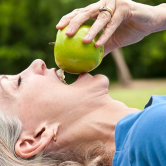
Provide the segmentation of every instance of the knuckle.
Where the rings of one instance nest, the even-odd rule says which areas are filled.
[[[101,39],[106,39],[108,36],[107,32],[105,31],[103,32],[101,37],[103,38]]]
[[[67,16],[68,15],[64,15],[61,19],[62,20],[64,20]]]
[[[89,12],[86,12],[82,14],[81,12],[80,15],[84,15],[85,18],[90,18],[90,16]]]
[[[91,6],[90,5],[86,7],[85,7],[83,11],[86,12],[90,12],[91,10]]]
[[[117,10],[123,10],[123,11],[127,9],[129,9],[130,6],[128,1],[124,0],[121,1],[117,3],[117,7],[120,8]]]
[[[65,15],[61,18],[62,20],[69,19],[72,17],[70,14],[67,14]]]
[[[81,24],[79,19],[75,18],[74,18],[69,22],[73,25],[75,25],[80,26]]]
[[[71,12],[77,13],[80,12],[81,9],[75,9]]]
[[[75,9],[71,12],[77,13],[84,12],[90,12],[91,8],[90,5],[84,8]]]
[[[97,18],[99,19],[106,20],[110,19],[110,14],[107,12],[101,12],[98,16]]]
[[[115,21],[112,19],[111,19],[106,26],[106,28],[110,28],[114,26],[115,25]]]

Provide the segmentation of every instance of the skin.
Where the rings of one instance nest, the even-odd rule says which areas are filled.
[[[82,149],[85,149],[84,144],[89,144],[99,140],[105,144],[110,149],[115,150],[114,135],[115,127],[118,121],[125,116],[133,112],[138,112],[139,110],[133,108],[129,108],[124,104],[118,101],[113,100],[108,94],[108,89],[109,81],[105,76],[101,75],[92,76],[87,73],[81,75],[77,81],[70,85],[65,84],[61,82],[55,73],[56,69],[47,69],[45,63],[40,60],[36,60],[24,71],[17,75],[4,77],[0,76],[1,81],[0,94],[0,101],[1,109],[5,114],[18,116],[23,125],[23,128],[19,138],[15,146],[16,153],[21,157],[26,158],[35,155],[47,146],[45,151],[47,152],[53,149],[59,151],[69,149],[83,145]],[[83,40],[83,42],[87,43],[91,41],[102,28],[104,32],[96,43],[95,45],[97,46],[105,45],[105,55],[113,50],[113,49],[135,43],[151,33],[166,29],[165,19],[165,4],[154,7],[137,3],[132,1],[122,0],[102,0],[84,8],[75,10],[63,17],[57,27],[59,30],[70,24],[66,33],[69,36],[74,35],[81,24],[87,20],[92,19],[96,20],[88,33]],[[108,6],[114,11],[112,16],[107,12],[98,13],[101,6]],[[21,85],[18,87],[18,82],[20,75],[22,79]],[[53,139],[56,132],[56,143]],[[7,93],[2,90],[2,87],[7,91]]]
[[[100,75],[92,76],[88,74],[81,75],[79,80],[70,85],[63,84],[58,78],[55,73],[56,69],[47,69],[43,61],[39,60],[35,60],[26,70],[15,76],[7,76],[7,78],[0,76],[2,86],[0,87],[0,108],[5,114],[18,116],[22,123],[23,127],[19,138],[15,146],[15,150],[18,156],[25,158],[33,156],[42,150],[47,146],[44,152],[48,152],[52,150],[59,151],[73,148],[82,145],[82,149],[86,150],[86,144],[90,144],[99,140],[104,143],[110,152],[115,151],[114,135],[116,123],[125,116],[133,112],[138,112],[139,110],[133,108],[129,108],[121,102],[113,100],[108,94],[108,90],[109,80],[104,76]],[[63,17],[57,27],[59,30],[70,24],[66,33],[69,36],[74,35],[81,24],[90,19],[96,20],[88,33],[83,40],[83,42],[87,43],[91,41],[102,28],[104,32],[96,43],[95,45],[98,47],[104,44],[105,48],[105,56],[114,49],[135,43],[151,33],[166,29],[165,4],[154,7],[137,3],[132,1],[122,0],[100,0],[100,1],[87,7],[81,9],[77,9]],[[112,18],[109,12],[100,12],[98,11],[101,6],[109,6],[114,12]],[[21,84],[18,88],[18,80],[20,76],[23,79]],[[56,132],[56,143],[53,139],[55,134]],[[2,90],[2,87],[7,91],[7,93]]]
[[[146,36],[157,31],[161,31],[166,29],[166,16],[165,10],[166,4],[162,4],[157,6],[151,6],[134,2],[129,0],[101,0],[84,8],[76,9],[72,12],[62,17],[56,27],[57,29],[61,29],[68,25],[68,29],[66,31],[66,35],[71,36],[75,34],[81,24],[82,25],[86,21],[90,19],[95,20],[91,28],[87,34],[83,39],[83,43],[88,43],[93,40],[97,33],[103,28],[103,33],[95,44],[96,48],[104,44],[105,50],[104,56],[112,51],[117,48],[126,46],[137,42],[141,40]],[[107,6],[113,10],[113,14],[112,17],[108,11],[99,12],[99,8],[103,6]]]
[[[56,69],[48,69],[42,60],[35,60],[29,67],[18,75],[8,76],[8,79],[6,78],[1,79],[1,83],[4,89],[10,94],[9,97],[5,97],[1,86],[0,93],[0,97],[1,105],[1,109],[5,114],[18,116],[22,123],[23,127],[21,134],[15,146],[15,151],[19,156],[24,158],[33,156],[47,146],[47,152],[53,149],[57,151],[77,147],[82,143],[88,144],[99,140],[105,144],[111,149],[115,150],[114,135],[115,126],[119,120],[130,113],[140,111],[133,108],[129,108],[124,104],[118,101],[113,100],[108,94],[108,89],[109,81],[104,75],[98,75],[92,76],[87,73],[81,75],[77,81],[69,85],[62,83],[55,73]],[[21,84],[18,88],[18,80],[21,75],[22,80]],[[54,133],[56,133],[57,141],[53,141]]]
[[[53,150],[59,151],[67,149],[71,149],[80,145],[85,149],[84,144],[89,144],[99,140],[105,144],[110,152],[115,151],[114,135],[116,123],[125,116],[133,112],[138,112],[139,110],[133,108],[129,108],[124,104],[118,101],[113,100],[108,94],[108,90],[109,80],[104,76],[100,75],[92,76],[87,73],[81,76],[77,81],[70,85],[63,84],[58,78],[55,73],[56,69],[47,69],[45,63],[40,60],[36,60],[24,71],[17,75],[4,77],[0,76],[1,81],[0,94],[0,108],[5,114],[18,116],[22,123],[23,127],[19,138],[15,146],[16,153],[21,157],[26,158],[35,155],[47,146],[46,152]],[[105,55],[112,51],[113,49],[135,43],[139,41],[151,33],[166,29],[165,19],[165,4],[154,7],[137,3],[132,1],[122,0],[100,0],[99,2],[92,4],[87,7],[81,9],[77,9],[63,17],[57,26],[59,30],[70,24],[66,33],[69,36],[74,35],[81,24],[90,19],[96,20],[88,33],[83,40],[83,42],[87,43],[91,41],[102,28],[104,32],[96,43],[95,45],[98,47],[104,44],[105,48]],[[99,12],[100,6],[108,6],[114,11],[112,18],[109,12]],[[18,80],[21,75],[22,81],[21,85],[18,88]],[[53,140],[55,133],[56,133],[57,142]],[[2,90],[2,87],[7,91],[7,93]]]

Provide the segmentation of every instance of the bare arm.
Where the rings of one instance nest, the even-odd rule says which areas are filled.
[[[156,32],[166,30],[166,3],[162,3],[164,4],[161,4],[155,7],[156,12],[158,16],[157,21],[158,27],[155,27],[157,28],[153,31]]]

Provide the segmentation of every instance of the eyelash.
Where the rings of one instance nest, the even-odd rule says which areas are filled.
[[[21,76],[19,76],[18,81],[18,88],[21,84],[22,80]]]

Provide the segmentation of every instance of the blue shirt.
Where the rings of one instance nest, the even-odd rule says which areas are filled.
[[[115,139],[116,151],[113,160],[113,166],[166,166],[166,95],[161,96],[153,95],[145,106],[144,110],[138,113],[133,113],[126,116],[119,121],[116,126],[115,131]]]

